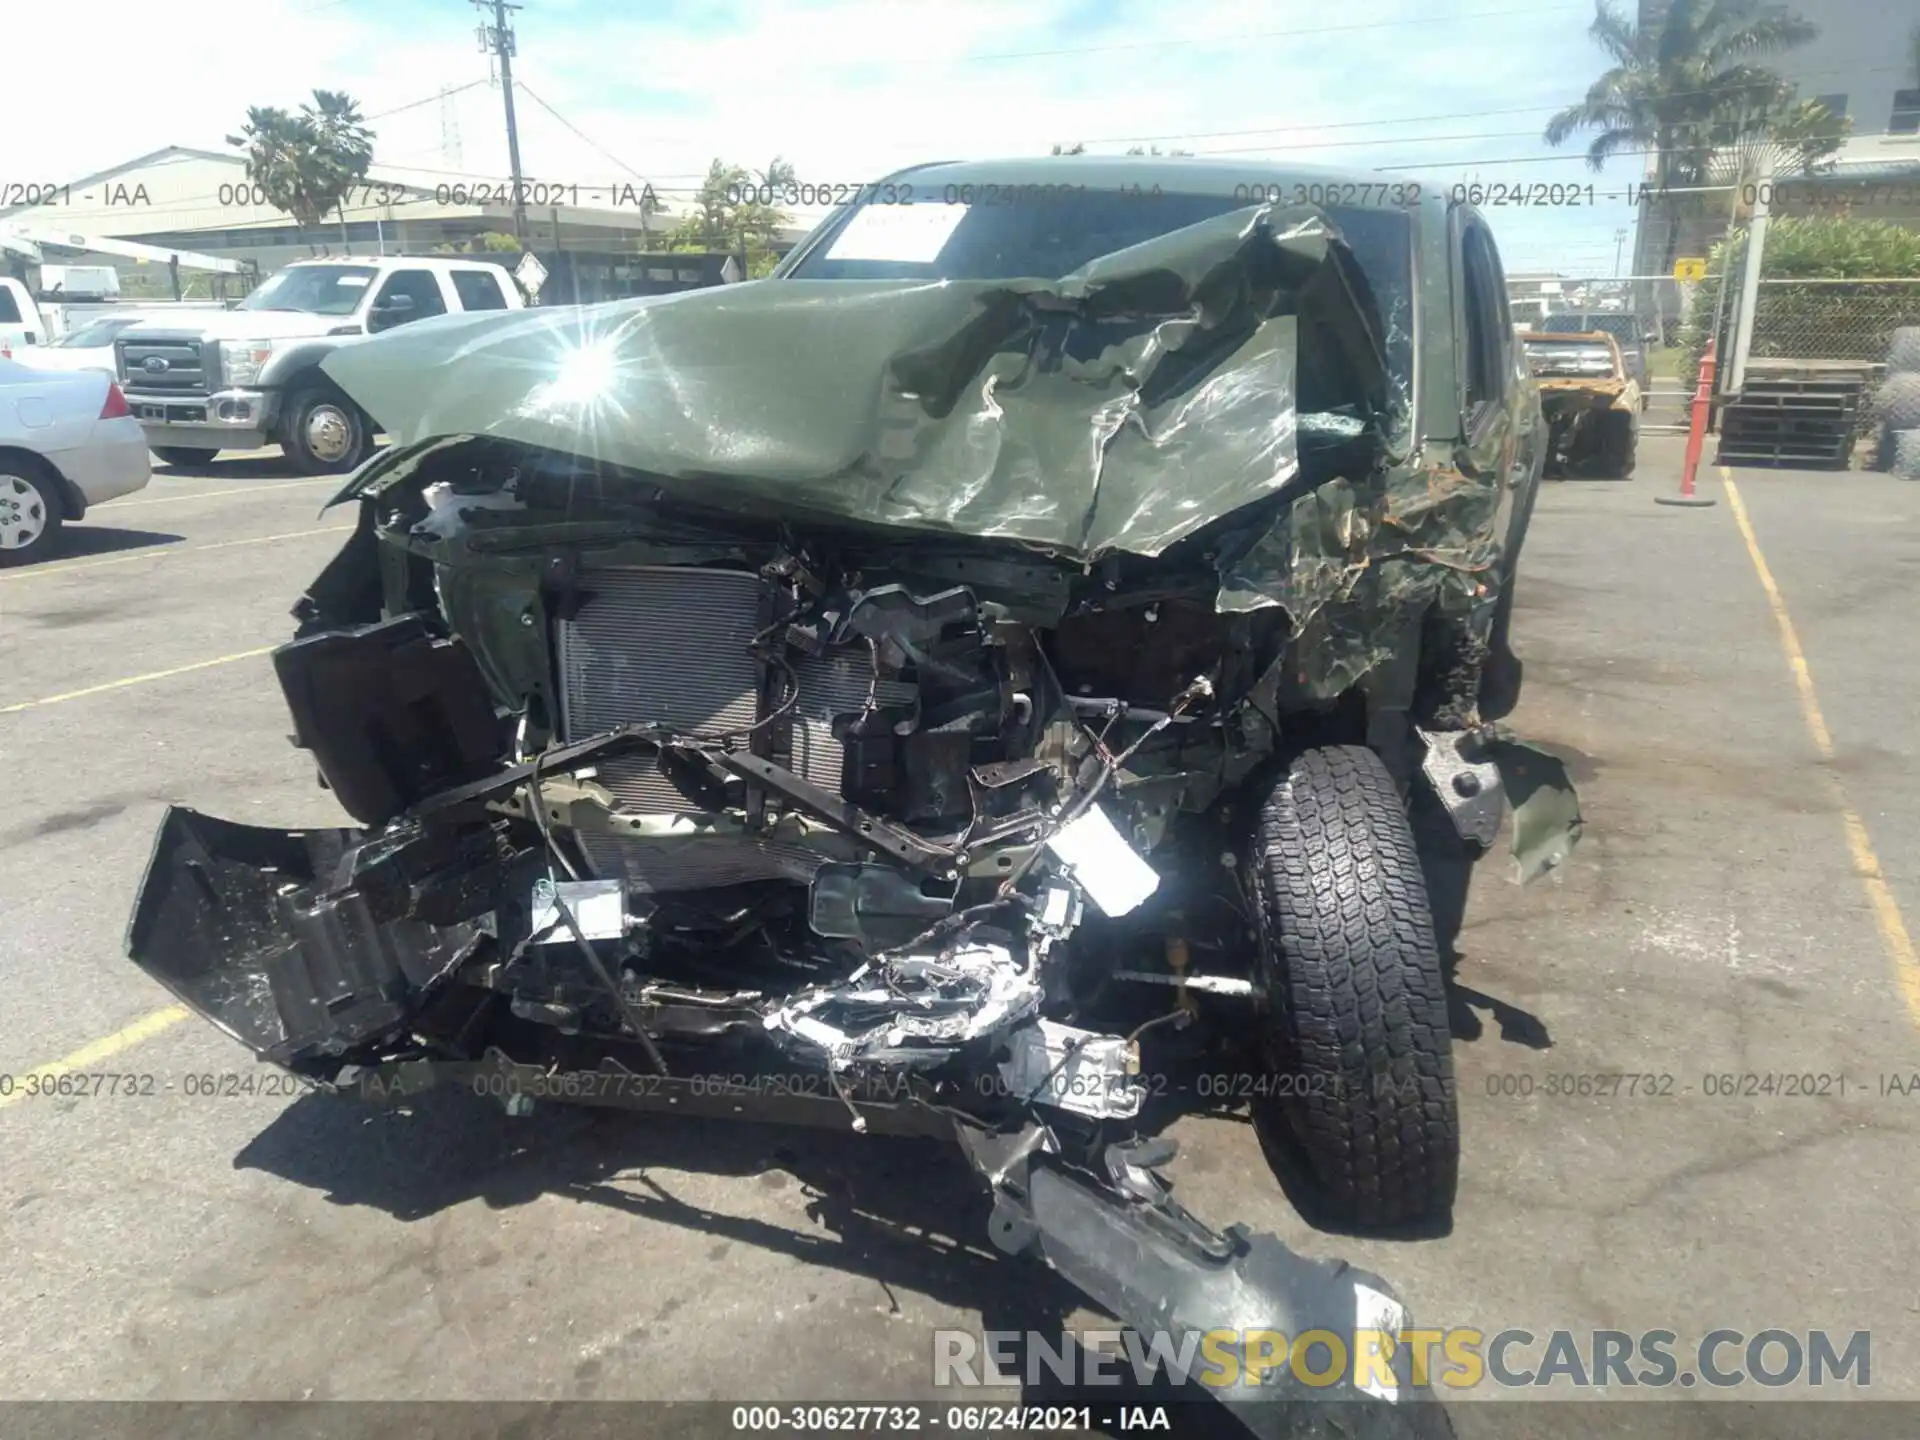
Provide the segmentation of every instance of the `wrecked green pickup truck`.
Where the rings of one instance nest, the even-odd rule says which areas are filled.
[[[1117,1313],[1218,1324],[1229,1273],[1267,1308],[1352,1326],[1354,1288],[1265,1239],[1209,1231],[1170,1198],[1154,1138],[1167,1057],[1209,1035],[1255,1056],[1238,1091],[1334,1217],[1365,1227],[1434,1222],[1453,1204],[1459,1141],[1442,963],[1421,862],[1460,865],[1491,844],[1523,767],[1522,867],[1534,874],[1563,859],[1579,820],[1549,761],[1493,733],[1519,689],[1507,636],[1515,566],[1539,474],[1538,404],[1515,348],[1495,246],[1479,215],[1417,185],[1180,161],[1065,158],[902,171],[827,219],[767,281],[607,305],[432,319],[334,354],[326,370],[397,442],[349,482],[360,526],[298,606],[299,634],[274,655],[297,735],[356,828],[279,832],[175,810],[166,818],[130,930],[134,960],[258,1054],[322,1082],[383,1088],[478,1076],[520,1110],[546,1099],[946,1135],[962,1145],[994,1199],[993,1240],[1008,1252],[1036,1249]]]

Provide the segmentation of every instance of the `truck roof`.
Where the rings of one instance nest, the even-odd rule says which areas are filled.
[[[1417,175],[1280,161],[1254,161],[1232,158],[1161,156],[1059,155],[995,160],[943,161],[911,166],[885,178],[938,188],[951,184],[1123,186],[1185,194],[1233,194],[1236,187],[1263,185],[1339,186],[1344,189],[1336,203],[1407,209],[1406,194],[1414,186],[1423,200],[1443,200],[1446,187]]]
[[[289,262],[287,268],[299,266],[352,265],[358,266],[379,265],[404,262],[409,265],[437,265],[455,267],[471,265],[502,269],[508,268],[504,261],[474,256],[397,254],[373,256],[315,256]]]

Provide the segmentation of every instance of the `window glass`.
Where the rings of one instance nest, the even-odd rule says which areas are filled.
[[[249,311],[287,311],[328,315],[350,315],[358,306],[367,286],[377,273],[375,267],[322,264],[290,267],[269,278],[237,307]]]
[[[401,323],[447,313],[436,276],[431,271],[399,270],[389,276],[376,299],[376,308],[387,305],[395,296],[407,296],[413,300],[413,307],[403,315],[387,318],[388,325]]]
[[[1902,89],[1895,92],[1891,116],[1888,128],[1890,134],[1911,134],[1920,133],[1920,89]]]
[[[904,204],[869,204],[852,209],[787,275],[793,280],[1058,279],[1098,257],[1247,206],[1248,201],[1225,195],[1169,193],[1147,201],[1122,193],[1071,191],[1018,204],[949,204],[934,196]],[[1412,221],[1405,211],[1374,207],[1332,205],[1324,208],[1353,251],[1382,315],[1388,370],[1402,396],[1411,393],[1413,360]]]
[[[506,298],[497,279],[492,273],[481,270],[454,270],[451,274],[455,289],[464,310],[473,311],[508,308]]]
[[[1502,336],[1511,333],[1498,262],[1489,233],[1478,223],[1469,223],[1462,232],[1461,249],[1466,317],[1466,401],[1469,408],[1498,400],[1504,392],[1506,378],[1501,359],[1503,351]]]

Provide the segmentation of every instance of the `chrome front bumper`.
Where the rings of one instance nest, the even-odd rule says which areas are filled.
[[[127,403],[152,444],[172,447],[218,449],[251,449],[269,443],[277,414],[277,392],[235,388],[200,396],[184,396],[177,393],[125,390]]]

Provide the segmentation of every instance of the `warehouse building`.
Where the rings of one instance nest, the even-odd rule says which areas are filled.
[[[259,277],[313,253],[414,254],[477,247],[485,234],[512,234],[515,215],[508,186],[444,173],[375,164],[333,215],[316,227],[303,229],[249,181],[243,156],[171,145],[74,181],[30,188],[27,202],[0,209],[0,228],[13,222],[83,236],[109,237],[249,262]],[[664,238],[680,217],[676,206],[650,212],[646,182],[619,174],[596,184],[527,179],[527,244],[552,270],[588,283],[587,300],[709,283],[718,269],[699,255],[664,255]],[[171,291],[165,267],[113,257],[82,255],[74,263],[116,265],[125,297],[163,297]],[[207,276],[183,276],[194,293],[206,293],[212,282]],[[800,237],[797,231],[781,236],[786,245]]]

